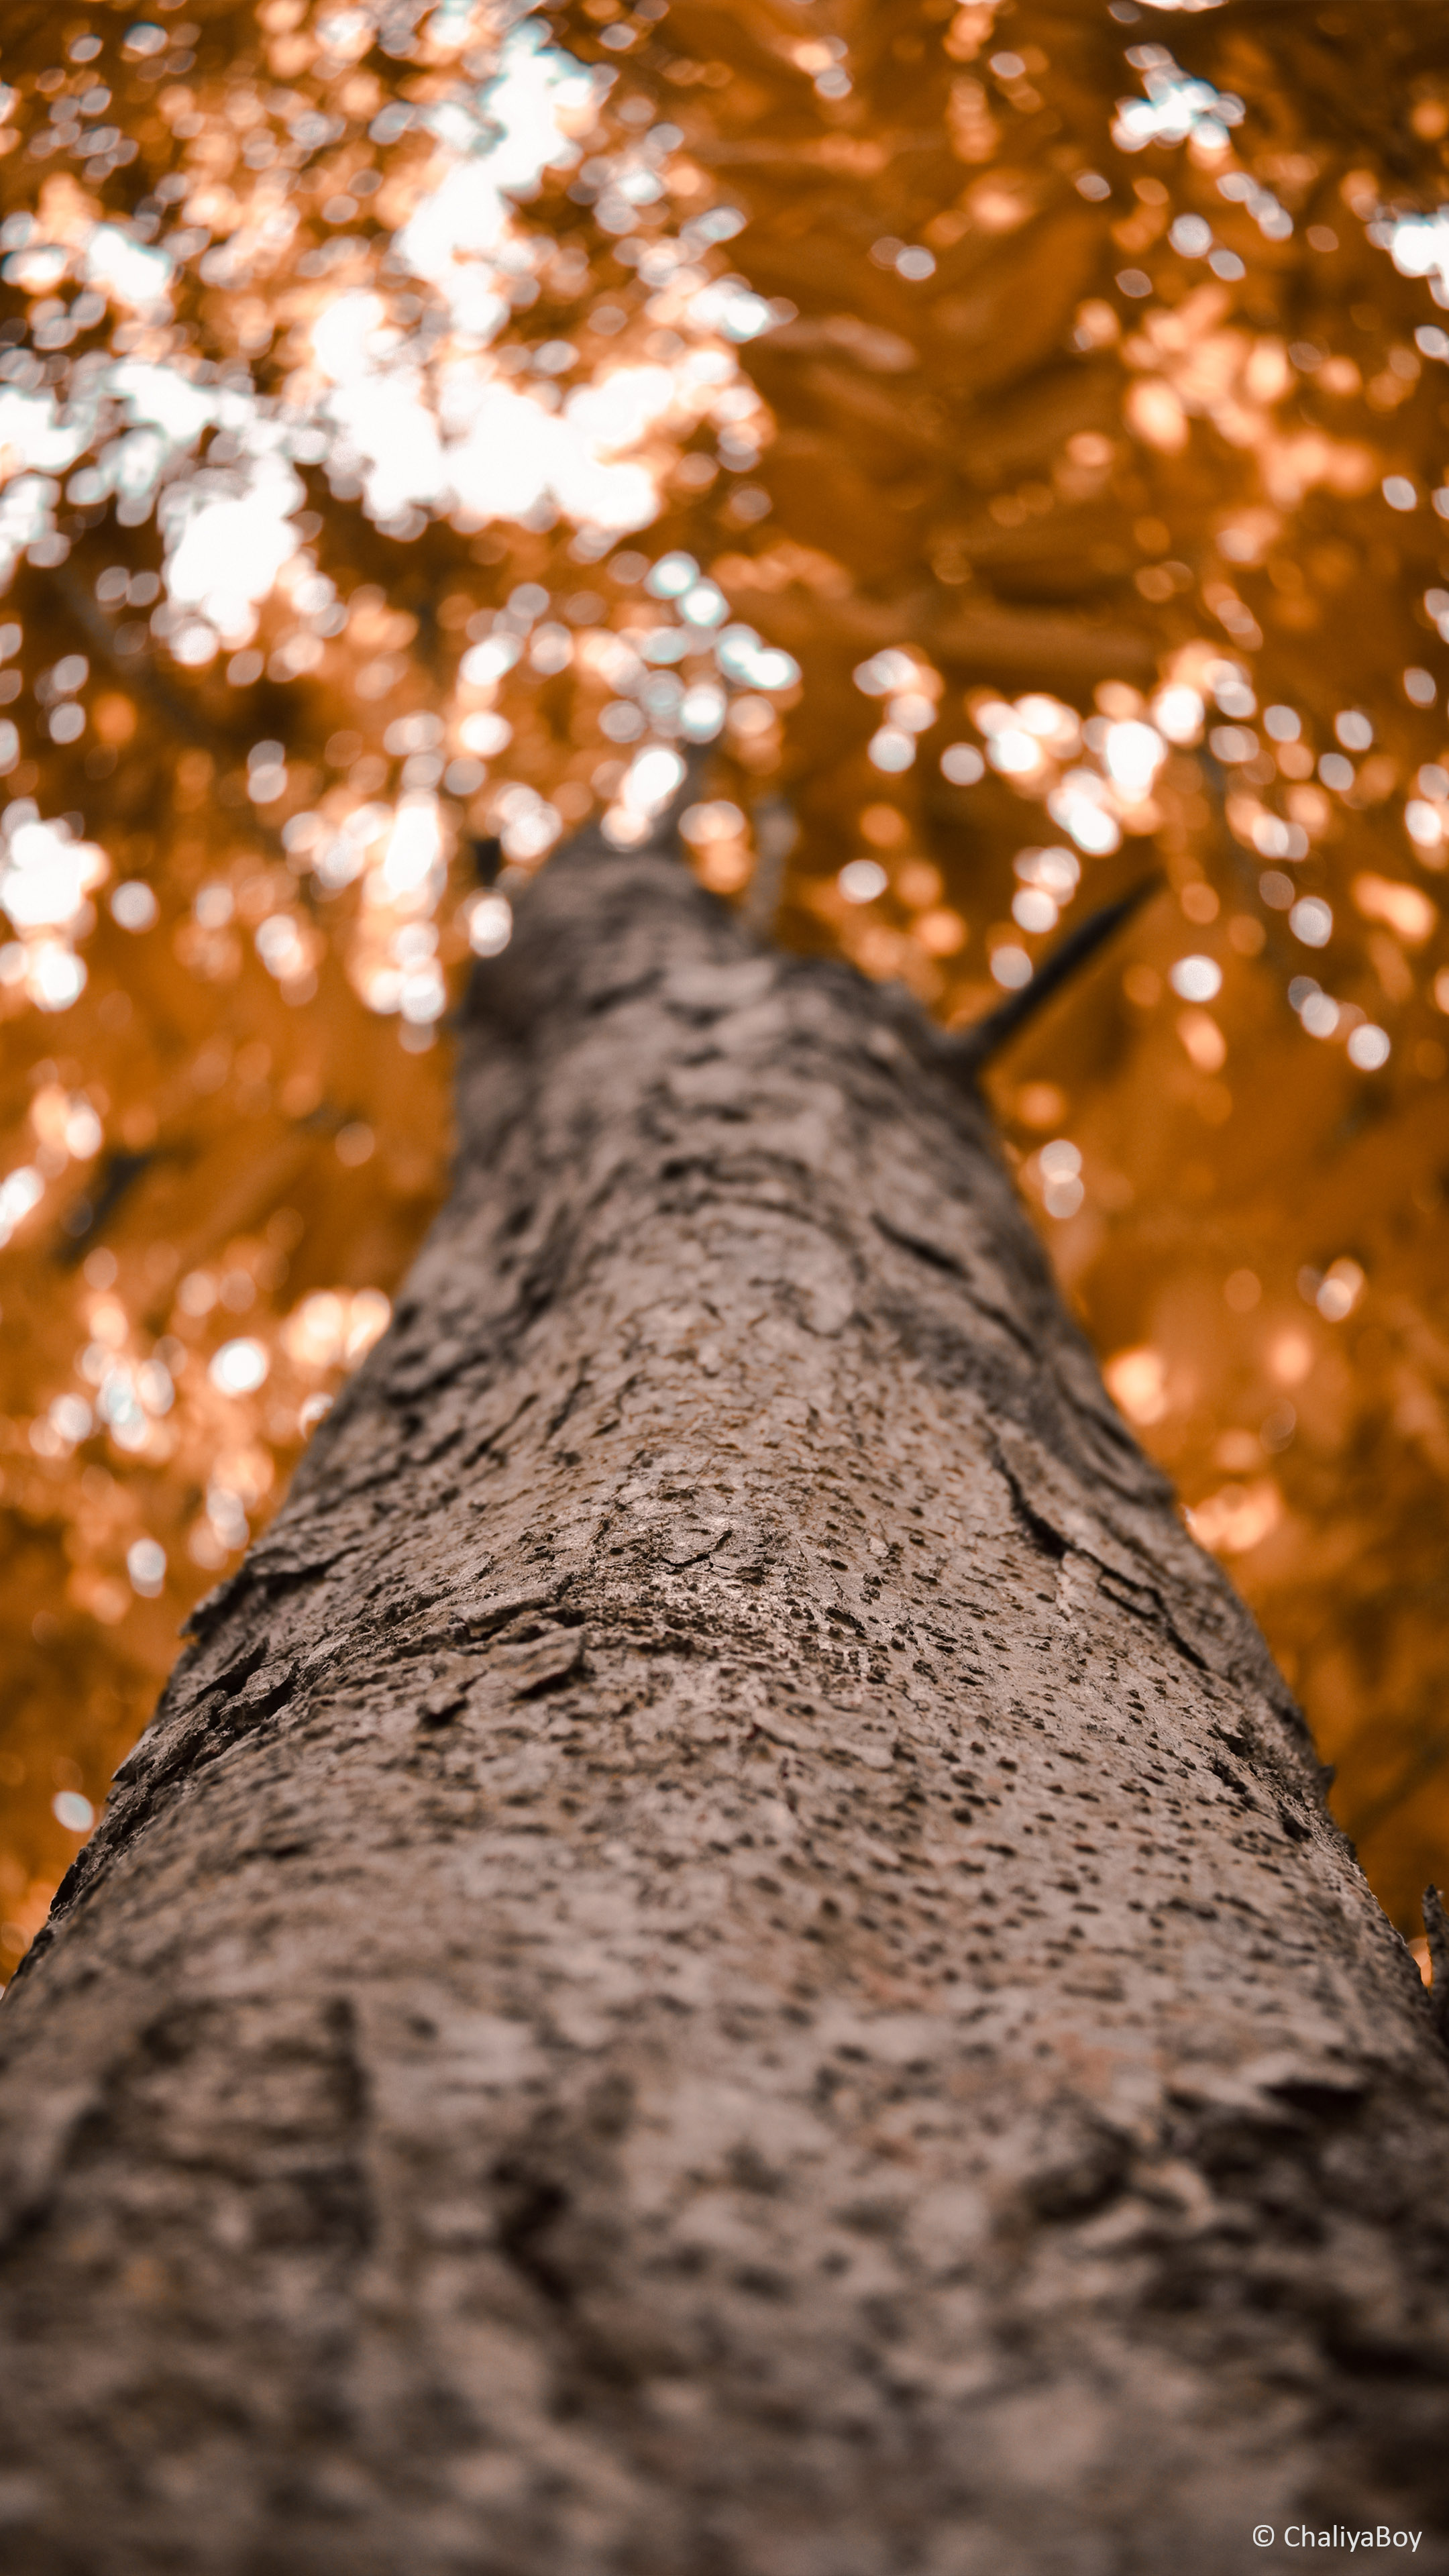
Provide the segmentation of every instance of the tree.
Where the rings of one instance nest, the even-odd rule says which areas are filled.
[[[1436,970],[1449,795],[1442,717],[1445,92],[1438,11],[890,3],[834,33],[757,0],[434,10],[267,1],[190,20],[6,16],[0,459],[4,1167],[7,1789],[0,1951],[19,1958],[72,1851],[52,1930],[5,2004],[5,2329],[16,2389],[0,2508],[30,2565],[804,2571],[1240,2565],[1254,2526],[1429,2523],[1443,2410],[1442,2057],[1407,1960],[1337,1837],[1289,1690],[1109,1406],[1015,1203],[969,1069],[888,980],[957,1032],[1034,984],[1059,913],[1164,872],[1131,944],[993,1073],[994,1119],[1115,1393],[1264,1614],[1385,1903],[1406,1932],[1444,1846],[1442,1519],[1449,1381],[1438,1289],[1449,970]],[[308,1450],[304,1438],[377,1332],[440,1186],[445,1011],[472,952],[458,1186],[384,1340]],[[680,818],[691,877],[647,842],[674,743],[712,745],[708,796]],[[203,1582],[226,1575],[91,1844],[83,1836]]]
[[[1133,883],[1146,837],[1170,884],[1122,957],[992,1079],[1002,1136],[1113,1389],[1251,1602],[1337,1776],[1333,1806],[1401,1930],[1446,1862],[1442,1493],[1449,1452],[1449,1349],[1439,1305],[1446,1097],[1439,885],[1449,814],[1443,698],[1441,197],[1449,122],[1436,9],[1288,11],[1267,0],[1152,16],[1048,6],[862,9],[845,39],[784,24],[771,4],[636,11],[324,10],[267,0],[187,19],[8,12],[0,110],[4,885],[0,980],[0,1509],[5,1513],[0,1968],[20,1957],[172,1660],[177,1623],[274,1509],[315,1415],[379,1322],[442,1189],[448,1071],[434,1035],[475,931],[468,839],[502,836],[509,891],[568,828],[612,808],[637,747],[723,720],[695,866],[713,888],[776,911],[783,939],[905,980],[945,1023],[970,1020],[1039,955],[1052,913]],[[656,583],[689,560],[720,622],[692,624]]]
[[[18,2567],[545,2571],[1236,2567],[1260,2524],[1431,2531],[1443,2503],[1446,2069],[1419,1978],[1327,1815],[1305,1727],[1243,1610],[1114,1414],[1015,1201],[982,1111],[906,1006],[837,965],[764,952],[655,842],[624,853],[583,834],[527,894],[507,954],[479,968],[463,1050],[456,1188],[378,1346],[314,1441],[288,1504],[216,1595],[6,2006],[8,2436]]]

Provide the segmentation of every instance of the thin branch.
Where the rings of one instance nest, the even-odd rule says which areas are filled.
[[[1409,1755],[1397,1779],[1365,1808],[1342,1819],[1345,1831],[1356,1848],[1372,1838],[1392,1815],[1439,1773],[1449,1761],[1449,1733],[1442,1729],[1424,1736],[1424,1721],[1416,1720],[1412,1729]]]
[[[86,1209],[84,1220],[56,1250],[54,1257],[62,1267],[70,1268],[79,1264],[105,1230],[121,1202],[158,1157],[152,1149],[136,1152],[120,1150],[108,1156],[93,1200],[81,1203]]]
[[[740,909],[741,918],[751,935],[767,945],[772,943],[783,890],[786,862],[799,840],[799,824],[785,797],[771,793],[757,802],[752,816],[757,857]]]
[[[76,622],[122,680],[148,698],[173,731],[198,747],[211,748],[216,733],[166,684],[145,647],[136,655],[122,655],[115,630],[85,584],[69,568],[53,572],[52,577]]]
[[[1155,871],[1118,899],[1092,913],[1046,957],[1029,982],[959,1035],[942,1040],[940,1054],[947,1067],[964,1082],[974,1082],[984,1068],[1097,953],[1163,886],[1164,878]]]

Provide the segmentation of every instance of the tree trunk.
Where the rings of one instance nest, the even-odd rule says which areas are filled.
[[[1327,1815],[1305,1730],[1251,1623],[1107,1403],[971,1098],[954,1091],[897,1005],[840,968],[762,955],[668,857],[578,843],[524,899],[512,949],[478,974],[462,1055],[458,1184],[382,1342],[317,1436],[289,1504],[199,1629],[3,2013],[9,2565],[26,2576],[443,2576],[1017,2576],[1252,2567],[1254,2525],[1425,2532],[1374,2562],[1444,2568],[1448,2070],[1415,1969]]]

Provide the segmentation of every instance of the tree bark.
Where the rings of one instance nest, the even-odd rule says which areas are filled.
[[[381,1343],[316,1437],[286,1510],[212,1601],[3,2012],[5,2519],[20,2576],[445,2576],[1030,2576],[1243,2570],[1262,2523],[1425,2532],[1374,2563],[1445,2568],[1449,2073],[1414,1967],[1326,1813],[1306,1730],[1250,1621],[1108,1404],[970,1095],[954,1090],[901,1007],[840,968],[761,954],[663,851],[616,855],[581,840],[526,895],[511,950],[478,973],[462,1049],[457,1186]]]

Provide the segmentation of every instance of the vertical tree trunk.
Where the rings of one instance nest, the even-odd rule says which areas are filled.
[[[761,955],[668,858],[575,845],[526,898],[512,949],[480,974],[462,1065],[458,1186],[381,1344],[319,1435],[286,1510],[217,1596],[4,2013],[6,2513],[16,2570],[293,2576],[1041,2576],[1042,2571],[1245,2569],[1256,2524],[1424,2529],[1415,2567],[1441,2567],[1449,2329],[1444,2201],[1449,2081],[1418,1978],[1326,1814],[1304,1729],[1252,1626],[1110,1410],[972,1103],[952,1095],[879,995],[840,969]]]

